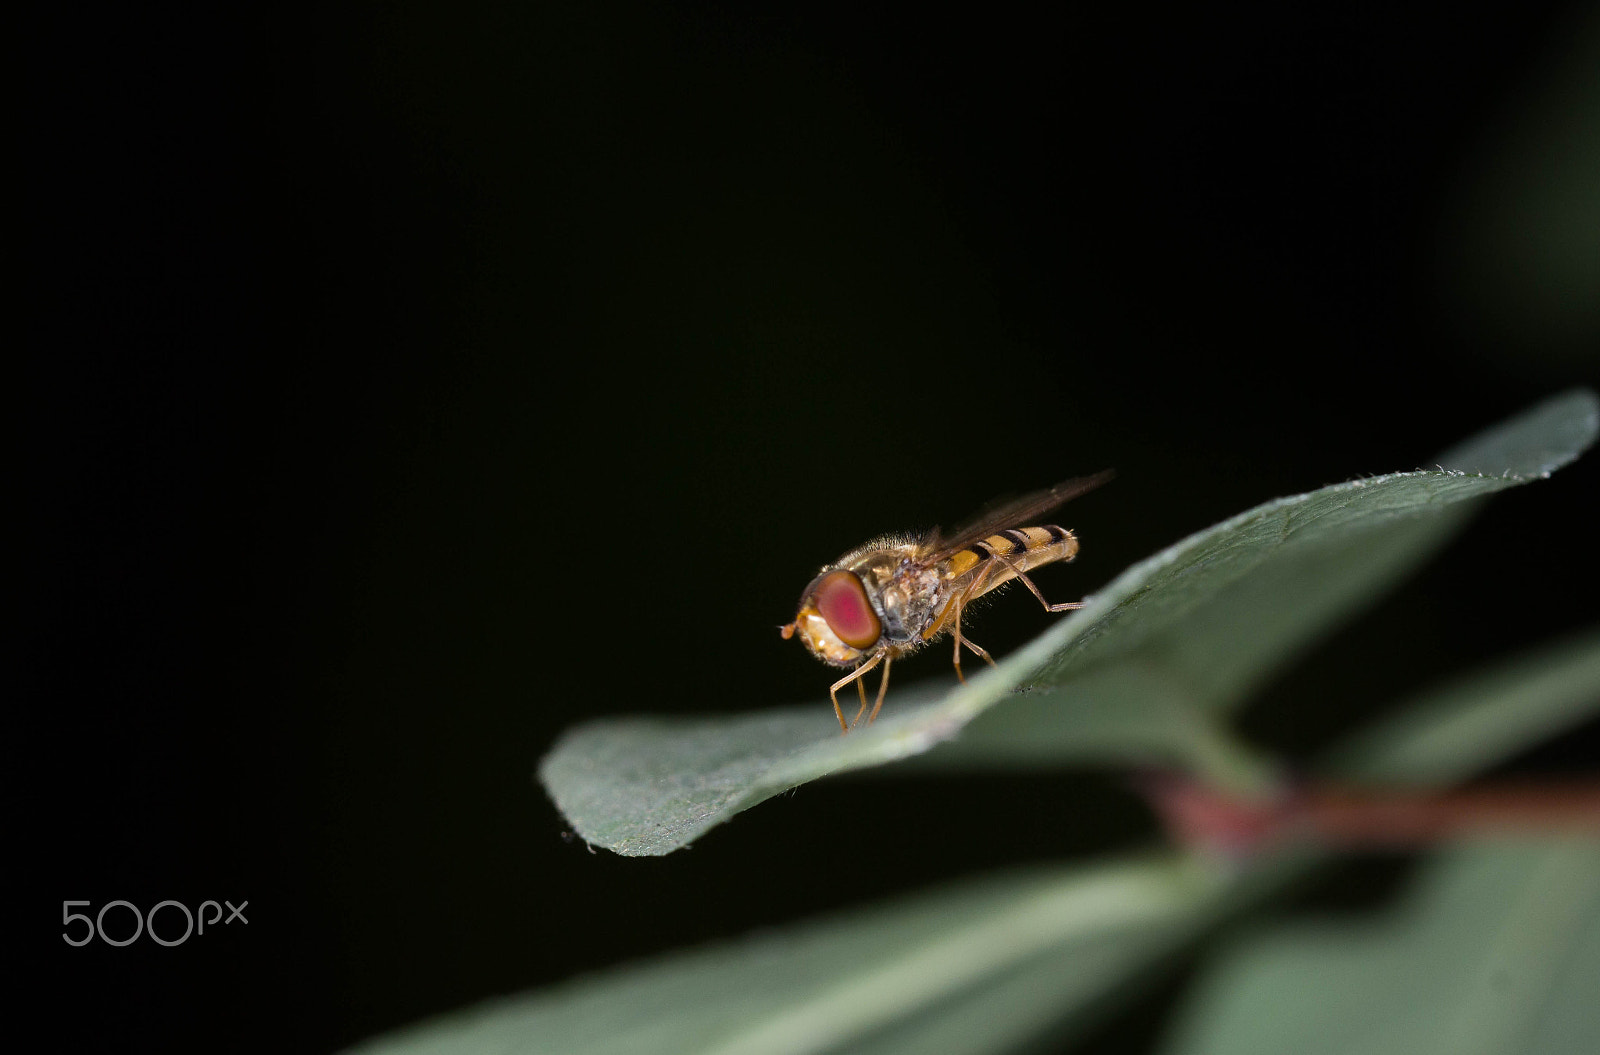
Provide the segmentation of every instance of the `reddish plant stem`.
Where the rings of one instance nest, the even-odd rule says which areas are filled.
[[[1304,784],[1270,800],[1241,799],[1209,788],[1187,777],[1168,774],[1143,780],[1140,785],[1172,835],[1181,843],[1232,853],[1247,853],[1287,838],[1313,842],[1336,848],[1416,848],[1439,840],[1479,834],[1586,834],[1600,837],[1600,779],[1486,784],[1448,792],[1358,789],[1325,783]]]

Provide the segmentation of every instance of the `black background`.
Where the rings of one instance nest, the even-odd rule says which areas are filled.
[[[1418,467],[1455,439],[1596,373],[1587,333],[1505,325],[1470,280],[1474,190],[1575,40],[1569,11],[1532,3],[1473,13],[1381,5],[1244,12],[1077,9],[1042,21],[1011,13],[944,16],[690,5],[472,7],[412,4],[319,9],[150,8],[43,15],[21,33],[27,353],[19,384],[22,619],[13,866],[29,882],[23,955],[66,1049],[322,1051],[487,995],[1013,863],[1109,850],[1149,836],[1152,820],[1111,778],[829,780],[771,802],[664,860],[589,854],[533,782],[535,761],[565,725],[609,712],[730,711],[817,699],[832,675],[776,633],[815,567],[875,533],[956,520],[992,497],[1115,465],[1120,479],[1062,514],[1085,541],[1078,564],[1039,577],[1056,598],[1095,590],[1136,558],[1260,501],[1363,474]],[[1448,671],[1592,622],[1593,460],[1496,501],[1476,528],[1412,584],[1282,678],[1245,717],[1250,735],[1294,758]],[[57,903],[249,900],[248,919],[177,946],[65,947]],[[1048,623],[1020,599],[985,611],[978,640],[1005,655]],[[1584,765],[1581,738],[1523,761],[1542,769]],[[931,658],[899,675],[950,675]]]

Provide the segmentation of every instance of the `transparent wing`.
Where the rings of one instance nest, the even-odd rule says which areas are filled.
[[[1050,488],[998,503],[986,508],[964,525],[948,535],[936,528],[923,544],[919,559],[930,562],[941,560],[1006,528],[1038,525],[1042,517],[1059,506],[1111,480],[1115,474],[1112,469],[1091,475],[1066,480]]]

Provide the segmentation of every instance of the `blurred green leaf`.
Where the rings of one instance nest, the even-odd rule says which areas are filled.
[[[1325,768],[1342,778],[1391,785],[1441,786],[1456,782],[1501,762],[1600,713],[1600,630],[1480,671],[1398,707],[1393,715],[1330,755]]]
[[[1600,842],[1527,840],[1463,845],[1442,854],[1406,905],[1377,924],[1299,924],[1280,927],[1239,944],[1208,969],[1167,1050],[1173,1055],[1294,1051],[1298,1053],[1560,1053],[1600,1051],[1600,1004],[1594,1000],[1595,979],[1600,978]],[[1340,778],[1395,786],[1440,787],[1464,780],[1600,713],[1600,633],[1590,633],[1469,674],[1442,689],[1426,692],[1329,755],[1321,769]]]
[[[1058,1041],[1081,1029],[1109,996],[1206,928],[1269,895],[1326,858],[1326,850],[1293,845],[1233,869],[1195,857],[1130,859],[1093,866],[1043,869],[963,883],[887,905],[809,922],[580,979],[536,993],[490,1003],[363,1045],[365,1055],[705,1052],[979,1053],[1004,1051],[1049,1031]],[[1452,1036],[1522,1037],[1528,1046],[1480,1050],[1568,1051],[1559,1045],[1594,1029],[1593,979],[1600,976],[1600,868],[1595,849],[1534,842],[1529,850],[1458,850],[1443,874],[1392,920],[1356,937],[1313,927],[1312,953],[1297,952],[1299,940],[1269,939],[1262,968],[1247,945],[1189,1018],[1177,1043],[1207,1050],[1317,1050],[1283,1038],[1362,1014],[1298,989],[1283,998],[1271,989],[1281,970],[1334,973],[1326,999],[1366,999],[1361,957],[1377,955],[1383,995],[1395,977],[1435,1020],[1457,1012],[1439,1003],[1459,986],[1508,977],[1520,989]],[[1429,694],[1336,754],[1332,769],[1376,779],[1416,764],[1415,783],[1435,786],[1462,778],[1600,708],[1599,640],[1591,636],[1490,669],[1441,693]],[[1266,1039],[1237,1043],[1233,1032],[1262,1024]],[[1546,944],[1552,930],[1571,950],[1564,962]],[[1390,999],[1379,1006],[1399,1016],[1407,1002]],[[1241,979],[1246,995],[1231,996],[1226,987]],[[1460,752],[1461,764],[1442,764],[1449,752]],[[1423,977],[1443,967],[1444,980]]]
[[[1587,1055],[1600,1049],[1600,1002],[1595,999],[1596,979],[1600,979],[1600,843],[1510,841],[1461,845],[1439,855],[1407,901],[1380,921],[1354,924],[1347,921],[1284,924],[1240,941],[1206,971],[1166,1050],[1171,1055],[1244,1055],[1291,1052],[1301,1055],[1518,1055],[1526,1053]]]
[[[1060,762],[1100,759],[1140,762],[1159,759],[1185,765],[1220,785],[1246,790],[1262,781],[1261,769],[1233,746],[1215,720],[1319,634],[1389,587],[1458,529],[1472,499],[1546,475],[1575,458],[1595,437],[1600,408],[1592,392],[1578,391],[1553,398],[1451,450],[1437,469],[1361,479],[1266,503],[1169,547],[1124,572],[1090,603],[1024,649],[941,697],[900,692],[877,724],[840,738],[827,705],[702,719],[617,718],[588,723],[567,732],[542,762],[539,773],[548,792],[579,834],[591,843],[631,856],[668,853],[757,802],[817,777],[911,757],[943,744],[929,764]]]
[[[968,882],[896,903],[777,930],[574,981],[536,994],[492,1002],[355,1049],[368,1055],[440,1055],[484,1052],[565,1055],[669,1055],[673,1053],[779,1055],[829,1051],[978,1053],[1000,1051],[1046,1024],[1082,1010],[1183,935],[1183,927],[1225,885],[1221,875],[1192,861],[1164,857],[1090,867],[1056,868]]]

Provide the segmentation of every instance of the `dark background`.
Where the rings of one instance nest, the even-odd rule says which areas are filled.
[[[1600,370],[1582,253],[1550,264],[1577,221],[1559,210],[1585,29],[1569,9],[1534,3],[1479,9],[1076,10],[1047,19],[689,5],[366,6],[55,11],[24,26],[21,109],[26,353],[18,385],[21,610],[12,871],[30,880],[20,952],[66,1049],[326,1051],[428,1014],[617,962],[1012,863],[1116,849],[1154,830],[1143,808],[1107,777],[854,779],[809,784],[662,860],[586,853],[532,779],[535,762],[565,725],[613,711],[734,711],[824,697],[830,673],[776,633],[815,567],[875,533],[959,519],[990,498],[1115,465],[1120,479],[1062,514],[1085,540],[1078,564],[1039,576],[1053,599],[1095,590],[1133,560],[1259,501],[1364,474],[1419,467],[1450,442]],[[1473,532],[1410,585],[1281,679],[1245,718],[1251,735],[1294,758],[1449,670],[1592,623],[1593,459],[1496,501]],[[65,947],[57,902],[249,900],[248,920],[175,946]],[[1022,600],[986,610],[978,640],[1004,655],[1049,623]],[[1584,765],[1581,737],[1522,761],[1544,769]],[[1153,1028],[1124,1024],[1105,1044],[1136,1043]],[[949,678],[931,658],[898,674]]]

